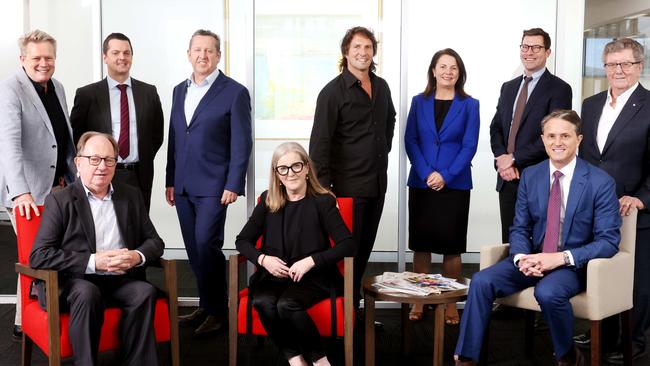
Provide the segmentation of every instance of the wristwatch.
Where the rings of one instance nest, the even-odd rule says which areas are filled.
[[[564,265],[569,266],[571,265],[571,263],[569,255],[567,251],[564,251],[563,253]]]

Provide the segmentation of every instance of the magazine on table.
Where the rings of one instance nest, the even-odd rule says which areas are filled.
[[[395,272],[384,272],[380,281],[372,285],[380,292],[385,293],[399,293],[417,296],[427,296],[433,294],[441,294],[442,292],[469,288],[468,286],[460,283],[454,279],[444,277],[439,274],[433,274],[406,272],[397,273]]]

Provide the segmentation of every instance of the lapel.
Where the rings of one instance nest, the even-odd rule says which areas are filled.
[[[113,184],[114,191],[112,197],[115,212],[119,230],[126,247],[130,249],[132,242],[127,235],[128,217],[128,211],[129,205],[128,198],[124,196],[120,188],[119,184]]]
[[[460,111],[462,107],[463,102],[455,95],[450,107],[450,108],[445,117],[440,131],[441,136],[445,131],[452,123],[456,117],[456,116]],[[435,123],[434,126],[435,128]]]
[[[544,228],[546,227],[546,223],[548,202],[549,197],[550,193],[550,164],[547,158],[545,162],[543,169],[539,170],[539,174],[535,179],[540,182],[538,185],[537,194],[538,204],[541,209],[540,217],[543,217],[544,223]]]
[[[526,119],[528,114],[535,104],[539,100],[539,96],[547,89],[547,84],[551,81],[550,73],[547,68],[541,76],[535,87],[532,92],[528,97],[521,120],[522,124]]]
[[[603,92],[605,93],[600,93],[595,96],[595,100],[593,104],[595,108],[590,108],[586,110],[583,107],[583,114],[591,114],[593,118],[585,118],[582,120],[590,120],[595,122],[589,126],[593,126],[593,128],[589,131],[590,137],[594,143],[593,146],[594,149],[600,157],[602,154],[597,144],[597,135],[598,127],[602,113],[603,108],[607,100],[607,95],[608,91]]]
[[[96,93],[97,104],[98,104],[100,115],[100,119],[99,124],[103,129],[104,133],[112,134],[112,121],[110,107],[110,99],[107,80],[105,77],[97,86]]]
[[[521,83],[521,76],[509,82],[508,86],[504,90],[504,99],[505,105],[503,105],[504,114],[505,118],[502,118],[502,122],[504,131],[509,131],[511,126],[514,110],[514,105],[517,95],[518,90]],[[507,132],[504,136],[508,136]]]
[[[22,67],[21,67],[17,73],[17,79],[23,92],[23,95],[27,95],[34,106],[40,115],[43,123],[52,136],[55,136],[46,110],[31,81],[27,75]],[[64,111],[68,111],[64,109]]]
[[[144,136],[143,127],[145,120],[144,113],[143,109],[145,96],[144,95],[144,87],[142,83],[135,79],[131,77],[131,81],[134,103],[136,118],[136,125],[138,141],[138,148],[139,150],[143,143],[140,139],[140,136]]]
[[[563,221],[562,243],[566,243],[569,235],[577,207],[585,190],[585,186],[588,180],[589,172],[586,165],[580,158],[576,158],[576,166],[570,186],[569,195],[567,201],[567,206],[565,209],[564,223]]]
[[[616,137],[632,120],[635,115],[642,107],[645,101],[646,90],[639,84],[626,103],[611,129],[607,137],[606,142],[601,155],[604,155],[613,142]]]
[[[212,101],[225,87],[227,84],[227,77],[220,71],[218,76],[212,84],[207,92],[203,97],[199,103],[190,121],[189,128],[196,121],[197,117]],[[185,88],[185,94],[187,89]],[[182,100],[184,101],[184,97]]]
[[[434,103],[434,92],[429,97],[423,98],[423,102],[421,107],[423,110],[424,117],[422,120],[427,126],[430,130],[435,138],[439,137],[438,136],[438,132],[436,128],[435,118]]]
[[[89,243],[92,253],[96,253],[96,234],[94,228],[93,216],[92,215],[86,194],[80,179],[79,178],[72,184],[72,188],[74,200],[74,205],[77,215],[87,239],[87,243]]]

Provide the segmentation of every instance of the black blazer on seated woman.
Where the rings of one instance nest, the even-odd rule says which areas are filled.
[[[299,282],[309,283],[328,291],[333,283],[338,287],[342,284],[342,278],[335,264],[345,257],[355,255],[356,245],[339,212],[334,196],[327,194],[312,196],[308,195],[299,201],[288,201],[284,207],[275,213],[271,213],[265,202],[267,191],[265,191],[246,224],[236,239],[236,249],[259,268],[251,279],[251,286],[264,279],[271,279],[281,281],[292,281],[288,278],[280,279],[274,277],[258,264],[258,257],[262,254],[279,257],[289,267],[294,263],[309,256],[313,258],[315,265]],[[254,246],[261,235],[263,237],[262,246],[259,250]],[[330,245],[330,237],[334,240],[335,246]]]

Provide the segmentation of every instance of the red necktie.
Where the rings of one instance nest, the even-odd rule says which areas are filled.
[[[129,155],[130,151],[129,132],[130,123],[129,120],[129,113],[128,100],[126,91],[127,85],[121,84],[117,86],[121,91],[120,100],[120,131],[118,143],[119,149],[119,155],[122,159],[126,159]]]
[[[507,153],[513,153],[515,148],[515,143],[516,137],[527,101],[528,95],[528,84],[533,78],[529,76],[524,76],[524,82],[516,102],[515,109],[511,126],[509,133],[507,148]]]
[[[560,228],[560,214],[562,201],[561,196],[561,192],[559,179],[563,176],[563,173],[559,171],[555,171],[553,174],[554,180],[550,192],[548,201],[547,216],[546,230],[543,245],[543,253],[550,253],[557,252],[559,242]]]

